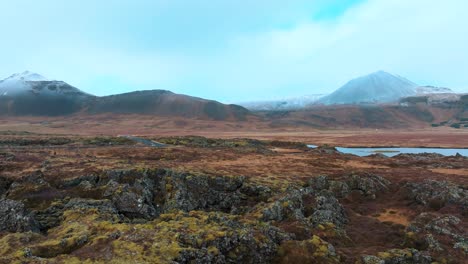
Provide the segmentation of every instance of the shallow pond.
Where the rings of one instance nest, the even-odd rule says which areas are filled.
[[[458,153],[464,156],[468,156],[468,149],[441,148],[371,148],[373,147],[365,148],[354,148],[336,147],[337,150],[343,153],[347,154],[351,154],[359,156],[366,156],[374,154],[380,153],[386,156],[391,157],[402,153],[409,154],[434,153],[437,153],[446,156],[452,156]],[[307,145],[311,148],[315,148],[315,145]]]

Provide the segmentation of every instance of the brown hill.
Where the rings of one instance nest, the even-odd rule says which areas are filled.
[[[208,119],[217,120],[245,120],[247,115],[249,115],[249,111],[241,106],[235,105],[226,105],[215,101],[173,93],[169,91],[161,90],[151,90],[149,91],[140,91],[115,95],[96,98],[89,103],[86,112],[91,114],[106,113],[131,114],[148,114],[162,116],[171,116]]]
[[[437,102],[428,100],[426,96],[420,97],[413,97],[403,100],[399,105],[377,105],[367,106],[351,105],[329,106],[320,106],[305,110],[296,111],[262,112],[256,113],[264,117],[265,121],[269,122],[270,127],[274,128],[289,127],[334,128],[380,128],[384,129],[405,128],[426,128],[431,126],[450,125],[464,127],[468,116],[468,96],[461,96],[456,100]]]

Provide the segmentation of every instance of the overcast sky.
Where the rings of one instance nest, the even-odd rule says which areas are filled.
[[[16,0],[12,1],[0,0],[0,79],[25,70],[36,72],[52,79],[63,80],[89,93],[103,95],[146,89],[161,89],[228,102],[236,102],[313,94],[328,93],[338,88],[351,78],[381,70],[400,75],[422,85],[428,84],[449,87],[457,91],[468,91],[468,1],[464,0],[292,0],[197,0]]]

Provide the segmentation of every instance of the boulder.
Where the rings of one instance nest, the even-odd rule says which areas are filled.
[[[453,248],[460,248],[466,255],[468,252],[468,238],[462,227],[462,220],[456,216],[450,215],[437,215],[430,213],[422,213],[416,217],[407,228],[407,244],[412,245],[419,245],[432,251],[441,251]]]
[[[437,210],[443,207],[447,204],[453,204],[458,205],[464,208],[468,209],[468,190],[464,189],[457,185],[453,183],[446,181],[426,180],[420,183],[407,183],[405,186],[408,194],[407,195],[408,199],[412,200],[427,207]]]
[[[187,212],[193,210],[213,210],[226,212],[230,212],[237,209],[241,205],[242,199],[247,198],[241,193],[241,189],[244,184],[245,178],[241,177],[214,176],[202,175],[194,175],[186,173],[181,173],[169,171],[166,177],[166,187],[167,197],[164,206],[165,211],[181,210]]]
[[[120,184],[112,180],[108,182],[106,190],[104,194],[104,198],[110,199],[119,213],[131,219],[135,218],[152,219],[159,215],[160,212],[158,211],[153,202],[153,194],[154,182],[147,178],[135,179],[134,184],[123,183],[125,184]]]
[[[297,189],[293,188],[289,188],[285,195],[281,196],[275,201],[266,207],[262,212],[262,219],[265,221],[283,221],[289,219],[301,221],[303,222],[306,221],[305,211],[303,197],[304,195],[308,195],[312,193],[312,190],[309,188],[303,188]]]
[[[348,221],[348,219],[344,208],[332,194],[331,192],[327,191],[321,191],[315,198],[316,202],[310,219],[314,226],[322,225],[331,223],[340,229],[344,229],[345,225]]]
[[[0,199],[0,231],[17,232],[22,232],[31,231],[35,232],[39,231],[39,225],[32,214],[26,209],[23,203],[17,201],[6,199]]]
[[[357,264],[432,264],[432,257],[425,252],[421,252],[415,249],[408,248],[406,249],[393,249],[383,252],[378,252],[377,256],[369,255],[365,255],[361,257]]]
[[[333,193],[327,190],[323,190],[317,193],[316,193],[310,188],[289,188],[285,195],[280,196],[277,200],[269,204],[262,211],[262,221],[279,221],[292,220],[297,221],[315,228],[320,225],[327,225],[331,224],[338,229],[343,230],[345,225],[348,221],[344,208],[335,197]]]

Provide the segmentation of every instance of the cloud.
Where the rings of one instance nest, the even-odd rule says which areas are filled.
[[[20,5],[1,3],[0,8],[8,15],[0,17],[0,26],[4,37],[0,45],[0,54],[4,62],[0,67],[0,73],[6,76],[14,71],[33,70],[52,78],[63,79],[89,92],[103,94],[141,89],[168,89],[178,92],[230,102],[331,92],[352,78],[381,69],[404,76],[418,83],[440,85],[462,90],[468,87],[468,51],[468,18],[463,12],[468,9],[468,2],[461,0],[411,0],[369,0],[349,6],[350,0],[344,13],[337,13],[324,19],[318,19],[313,15],[325,8],[330,1],[292,1],[286,5],[283,1],[255,1],[240,5],[238,1],[137,1],[79,1],[65,4],[59,0],[39,1],[18,0]],[[107,87],[103,80],[112,80]],[[336,6],[344,1],[335,1]]]
[[[455,0],[443,1],[430,1],[416,0],[412,1],[378,0],[366,2],[351,9],[335,21],[310,21],[299,24],[289,30],[275,30],[256,35],[244,36],[235,40],[231,53],[240,58],[248,58],[247,67],[243,66],[243,59],[237,59],[237,76],[249,76],[253,73],[257,78],[240,78],[234,84],[245,88],[245,92],[256,88],[260,90],[275,90],[282,95],[306,93],[327,92],[338,87],[351,78],[381,69],[400,74],[423,84],[431,84],[448,86],[460,90],[468,87],[468,78],[464,73],[468,72],[468,54],[463,47],[468,45],[468,19],[462,14],[468,7],[468,2]],[[228,73],[224,79],[233,80]]]

